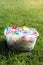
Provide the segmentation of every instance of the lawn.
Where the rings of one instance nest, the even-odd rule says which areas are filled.
[[[43,65],[43,0],[0,0],[0,65]],[[35,46],[33,50],[29,52],[19,52],[15,51],[13,52],[8,49],[5,45],[6,41],[6,39],[4,35],[4,30],[6,27],[7,26],[13,26],[11,25],[16,25],[21,26],[26,25],[24,26],[32,27],[37,29],[39,33],[39,37],[38,38]]]

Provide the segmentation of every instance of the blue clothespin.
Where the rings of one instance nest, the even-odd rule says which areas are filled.
[[[23,31],[24,34],[28,34],[27,31]]]
[[[15,29],[14,34],[19,35],[19,31],[17,29],[16,31]]]
[[[6,32],[9,32],[10,30],[10,28],[8,27],[6,27]]]

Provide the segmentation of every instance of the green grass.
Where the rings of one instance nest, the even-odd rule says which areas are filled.
[[[43,65],[43,0],[0,0],[0,65]],[[7,43],[5,41],[6,39],[4,35],[4,28],[5,30],[6,26],[10,26],[14,25],[23,26],[24,24],[29,27],[33,27],[37,29],[39,33],[39,36],[37,40],[36,44],[34,48],[31,52],[19,52],[15,51],[17,52],[12,52],[8,49],[5,47],[5,43]]]

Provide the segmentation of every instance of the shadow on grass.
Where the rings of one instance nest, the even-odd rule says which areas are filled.
[[[6,56],[7,58],[9,50],[9,49],[6,44],[6,40],[2,41],[1,39],[0,44],[0,54]]]

